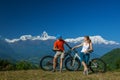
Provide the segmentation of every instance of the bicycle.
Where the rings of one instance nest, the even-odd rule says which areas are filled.
[[[46,55],[48,56],[44,56],[40,61],[40,65],[41,69],[45,70],[46,71],[51,71],[53,68],[53,58],[55,58],[51,55]],[[72,56],[71,52],[72,54],[71,47],[67,52],[63,53],[65,54],[64,61],[63,63],[67,61],[65,60],[68,60],[68,58],[72,58]],[[59,65],[59,61],[57,61],[57,63],[56,67],[60,66]],[[55,51],[54,50],[54,52],[55,52]],[[66,66],[65,67],[66,69]],[[78,65],[78,67],[79,67],[79,66]]]
[[[98,58],[92,58],[94,59],[90,59],[88,65],[87,64],[89,72],[90,70],[95,73],[98,72],[102,72],[102,73],[106,72],[106,64],[102,59]],[[79,69],[81,66],[81,58],[76,50],[74,48],[73,52],[74,50],[74,56],[71,58],[67,58],[66,62],[65,60],[65,65],[67,70],[71,70],[74,71],[79,70]],[[88,53],[91,54],[92,54],[92,52]]]

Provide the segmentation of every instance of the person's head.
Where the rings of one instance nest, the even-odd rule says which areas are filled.
[[[56,37],[56,39],[61,40],[62,38],[62,36],[58,34]]]
[[[90,36],[84,36],[84,41],[90,43],[91,41],[92,40],[88,37]]]

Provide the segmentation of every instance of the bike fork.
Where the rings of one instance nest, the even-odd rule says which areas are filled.
[[[72,61],[72,66],[74,66],[75,60],[75,56]]]

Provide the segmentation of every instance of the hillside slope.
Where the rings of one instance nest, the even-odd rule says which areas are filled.
[[[106,62],[109,67],[109,68],[114,69],[116,69],[116,64],[119,60],[120,62],[120,48],[116,48],[118,49],[114,49],[103,56],[102,55],[102,59]]]

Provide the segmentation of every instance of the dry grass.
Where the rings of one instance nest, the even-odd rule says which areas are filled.
[[[83,75],[82,72],[82,71],[73,72],[65,71],[64,70],[61,74],[59,71],[54,73],[52,72],[45,71],[39,70],[28,70],[24,71],[25,70],[21,71],[1,71],[0,74],[0,80],[120,80],[120,72],[109,72],[103,73],[91,74],[87,76]]]

